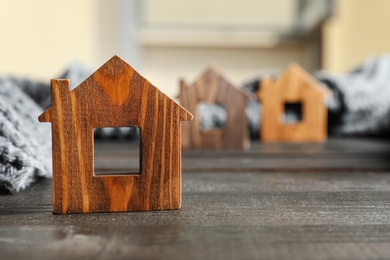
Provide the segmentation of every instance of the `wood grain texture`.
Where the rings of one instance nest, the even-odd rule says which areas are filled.
[[[210,66],[192,85],[187,85],[184,80],[180,80],[180,93],[179,95],[180,103],[190,111],[194,116],[194,120],[185,126],[184,125],[182,133],[183,139],[182,147],[186,149],[221,149],[244,150],[249,149],[250,145],[247,120],[245,112],[247,103],[250,97],[246,92],[241,89],[241,86],[233,83],[215,66]],[[205,130],[201,129],[198,112],[198,102],[202,102],[223,105],[227,113],[227,121],[225,125],[222,129]]]
[[[330,91],[319,85],[319,83],[297,64],[291,64],[283,74],[277,80],[266,79],[261,81],[261,87],[258,93],[258,97],[262,105],[262,119],[260,133],[262,141],[279,142],[277,141],[298,142],[322,142],[326,140],[327,136],[327,109],[323,101],[330,95]],[[284,112],[284,103],[302,103],[302,120],[293,124],[284,123],[282,119]]]
[[[96,213],[98,214],[51,215],[51,180],[45,180],[25,191],[12,195],[0,196],[0,249],[1,259],[225,259],[390,259],[390,168],[379,173],[369,170],[389,165],[390,142],[382,140],[360,140],[343,138],[322,143],[281,143],[254,143],[249,151],[205,151],[189,150],[183,152],[183,161],[191,159],[191,167],[203,170],[189,173],[183,167],[183,207],[177,211],[129,212],[118,214]],[[243,160],[264,157],[268,160],[272,157],[275,161],[274,166],[287,164],[285,159],[307,161],[327,160],[328,164],[318,163],[322,171],[310,172],[300,172],[299,168],[284,172],[247,172],[245,168],[237,174],[237,168],[217,173],[207,171],[209,165],[205,160],[212,160],[221,165],[233,158]],[[125,145],[96,142],[97,154],[102,155],[107,152],[115,159],[126,160]],[[372,161],[366,161],[365,171],[349,172],[347,168],[356,167],[356,162],[364,158],[365,152],[367,157],[378,158]],[[333,162],[342,157],[346,157],[338,172],[329,171]],[[260,170],[265,159],[256,165]],[[234,166],[232,161],[227,168]]]
[[[252,141],[251,147],[249,151],[222,150],[217,152],[212,150],[184,150],[182,154],[182,171],[189,173],[206,173],[204,174],[216,173],[223,174],[227,172],[232,172],[239,174],[243,172],[247,173],[272,172],[295,173],[322,172],[325,170],[328,172],[337,173],[350,172],[351,174],[365,172],[383,172],[390,171],[390,160],[388,160],[390,153],[390,147],[388,143],[381,140],[369,139],[357,140],[344,137],[342,138],[331,138],[327,142],[319,143],[268,143]],[[98,151],[94,157],[98,159],[96,166],[98,170],[112,168],[114,164],[117,169],[126,169],[128,166],[128,158],[124,154],[136,153],[136,150],[126,143],[113,143],[111,140],[106,142],[98,142],[95,147]]]
[[[181,202],[181,144],[180,139],[181,121],[193,119],[191,114],[155,87],[118,56],[114,56],[106,63],[76,88],[70,92],[70,80],[52,80],[52,106],[39,117],[40,122],[52,122],[53,164],[53,213],[61,213],[112,212],[138,210],[159,210],[180,208]],[[113,176],[95,176],[94,169],[94,154],[93,129],[105,127],[124,127],[135,126],[140,128],[141,139],[140,144],[141,155],[140,166],[140,172],[133,175]]]

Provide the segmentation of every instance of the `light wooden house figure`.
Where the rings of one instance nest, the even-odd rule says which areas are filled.
[[[321,85],[313,77],[297,64],[291,64],[283,74],[275,80],[269,79],[262,80],[258,95],[259,100],[262,106],[262,118],[260,131],[261,141],[277,141],[300,142],[324,142],[327,138],[327,109],[325,103],[326,98],[332,93]],[[284,122],[284,118],[285,109],[288,104],[297,104],[301,109],[301,120],[294,123]]]
[[[159,90],[119,57],[114,56],[71,92],[69,80],[52,80],[52,106],[39,116],[39,122],[52,122],[53,176],[53,213],[118,212],[136,210],[160,210],[181,208],[181,120],[192,120],[192,115],[182,107]],[[94,170],[94,128],[111,127],[140,127],[140,172],[133,175],[114,175],[96,176]]]
[[[181,105],[187,108],[194,116],[194,120],[183,126],[182,133],[182,147],[186,149],[226,149],[241,150],[248,149],[250,144],[247,119],[245,111],[249,97],[247,93],[241,89],[241,86],[233,83],[215,66],[211,66],[193,83],[188,86],[184,80],[180,80],[180,92],[179,97]],[[200,118],[198,110],[198,105],[200,102],[221,105],[226,109],[227,119],[223,128],[219,129],[203,130],[200,124]]]

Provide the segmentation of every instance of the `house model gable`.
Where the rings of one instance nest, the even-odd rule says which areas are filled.
[[[52,122],[53,164],[53,213],[111,212],[137,210],[152,210],[175,209],[180,208],[181,202],[181,121],[192,120],[192,115],[182,107],[159,90],[119,57],[115,56],[107,62],[71,92],[69,80],[52,80],[52,106],[39,117],[40,122]],[[94,150],[93,129],[103,127],[140,127],[140,172],[135,175],[127,175],[117,176],[113,175],[97,176],[94,172]]]

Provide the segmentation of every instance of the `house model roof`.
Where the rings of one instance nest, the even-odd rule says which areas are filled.
[[[96,93],[100,89],[104,89],[104,94],[113,105],[121,106],[135,99],[140,100],[133,95],[136,94],[140,96],[145,94],[146,88],[152,88],[157,90],[158,95],[156,95],[156,99],[167,98],[175,104],[173,105],[178,107],[180,111],[179,115],[181,120],[192,120],[193,116],[179,104],[162,92],[141,75],[131,66],[117,55],[115,55],[98,69],[90,76],[74,89],[70,92],[75,95],[78,96],[86,101],[92,98],[95,95],[88,95],[88,93]],[[51,122],[51,108],[49,108],[39,116],[39,122]]]
[[[329,97],[332,93],[330,90],[323,86],[304,69],[299,65],[295,63],[291,63],[283,73],[276,79],[272,81],[273,87],[279,88],[283,88],[287,96],[290,89],[295,90],[296,87],[300,88],[304,91],[310,88],[311,92],[313,90],[325,98]],[[261,90],[260,88],[260,97],[262,97]]]

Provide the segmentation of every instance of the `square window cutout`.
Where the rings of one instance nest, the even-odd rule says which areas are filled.
[[[227,111],[224,105],[216,103],[199,102],[197,107],[200,120],[200,130],[202,131],[215,130],[223,130],[226,124],[227,118]]]
[[[141,162],[141,154],[140,129],[137,127],[126,127],[112,128],[109,127],[105,128],[94,128],[94,176],[131,175],[140,175],[142,171]]]
[[[282,122],[285,124],[295,124],[301,122],[303,119],[302,104],[303,106],[302,102],[300,102],[286,103],[288,102],[284,103],[284,111],[282,117]]]

